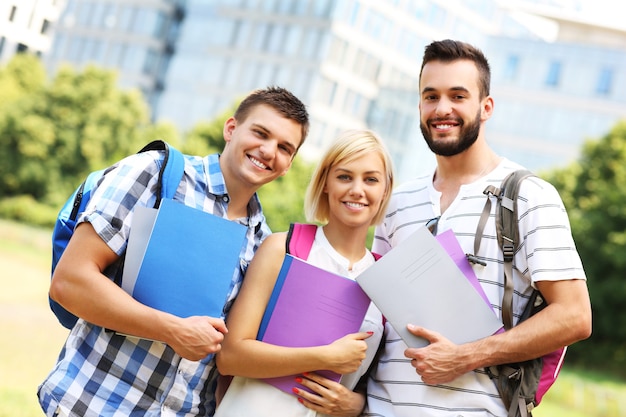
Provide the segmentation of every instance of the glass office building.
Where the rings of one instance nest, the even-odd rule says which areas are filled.
[[[26,52],[41,56],[50,50],[50,30],[57,20],[63,5],[62,1],[48,0],[22,0],[18,1],[0,0],[0,64],[6,64],[14,54]]]
[[[531,5],[522,9],[494,0],[443,1],[434,0],[67,0],[58,23],[53,28],[54,40],[45,62],[52,73],[65,61],[81,66],[91,62],[120,71],[120,87],[139,87],[153,110],[153,120],[171,120],[183,131],[224,112],[252,89],[276,84],[289,88],[307,104],[312,118],[311,134],[300,155],[312,160],[340,130],[369,127],[385,138],[394,156],[400,179],[405,179],[433,166],[433,160],[420,135],[418,113],[418,75],[424,46],[434,39],[458,38],[482,47],[491,61],[493,73],[492,91],[496,104],[495,116],[488,123],[488,139],[497,151],[535,170],[561,165],[575,158],[583,139],[604,134],[626,111],[626,59],[626,30],[562,18],[564,1],[513,2]],[[544,28],[558,25],[560,29],[548,40]],[[581,27],[587,32],[583,39],[575,38]],[[567,12],[578,16],[574,7]]]

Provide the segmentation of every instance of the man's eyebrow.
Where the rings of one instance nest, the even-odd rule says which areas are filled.
[[[466,87],[460,86],[455,86],[450,88],[446,91],[458,91],[469,92],[469,91]],[[422,90],[422,94],[432,92],[439,91],[433,87],[426,87]]]
[[[267,136],[271,136],[272,132],[272,131],[263,125],[258,123],[252,123],[251,125],[252,127],[263,131]],[[298,148],[296,145],[289,140],[283,140],[284,144],[290,147],[292,152],[295,152]]]
[[[261,124],[257,123],[252,123],[252,127],[255,128],[259,129],[264,131],[265,133],[270,134],[271,132],[268,128]]]

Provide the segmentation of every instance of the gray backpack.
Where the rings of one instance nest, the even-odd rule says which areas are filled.
[[[499,188],[490,185],[483,191],[487,198],[476,232],[474,246],[474,255],[467,255],[470,261],[476,258],[485,225],[491,213],[492,196],[496,198],[496,221],[497,239],[504,256],[504,291],[502,303],[502,318],[505,329],[513,327],[512,303],[514,290],[513,275],[513,259],[520,246],[517,206],[519,187],[522,181],[535,174],[526,170],[519,170],[511,173],[503,181]],[[518,363],[504,364],[485,368],[486,372],[494,381],[508,411],[507,417],[531,417],[531,412],[540,402],[543,396],[555,381],[561,368],[566,349],[563,347],[542,357]],[[544,308],[547,304],[538,290],[533,290],[528,302],[518,322],[522,322]]]

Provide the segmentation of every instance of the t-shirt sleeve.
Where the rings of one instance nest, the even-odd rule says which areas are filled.
[[[568,279],[587,279],[572,234],[568,214],[560,196],[554,186],[543,180],[532,178],[523,182],[520,191],[520,197],[518,201],[518,208],[520,235],[524,243],[522,249],[528,261],[529,272],[533,282],[547,280],[554,281]]]
[[[83,214],[79,216],[78,223],[89,222],[96,232],[115,253],[121,256],[126,249],[134,207],[139,206],[153,207],[156,200],[155,192],[162,159],[162,154],[156,151],[150,151],[130,156],[120,161],[109,169],[98,183]]]

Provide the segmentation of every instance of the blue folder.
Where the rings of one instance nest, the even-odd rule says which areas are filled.
[[[121,286],[138,301],[151,307],[182,317],[199,315],[221,318],[224,305],[231,287],[233,275],[238,268],[240,255],[244,247],[247,228],[240,224],[165,198],[158,209],[138,207],[134,211]]]

